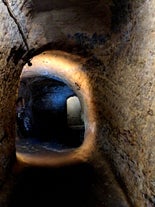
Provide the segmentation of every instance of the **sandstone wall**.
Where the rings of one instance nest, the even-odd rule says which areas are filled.
[[[108,1],[104,0],[99,2],[85,0],[81,4],[74,1],[65,2],[60,0],[60,4],[56,1],[52,1],[53,5],[50,9],[48,0],[44,5],[39,1],[32,1],[12,0],[4,2],[9,2],[9,11],[3,1],[0,2],[0,21],[3,22],[0,26],[0,39],[1,43],[0,50],[1,61],[0,68],[0,82],[1,86],[0,93],[0,162],[2,167],[0,167],[0,183],[2,186],[11,159],[14,155],[14,110],[15,96],[17,89],[20,74],[23,62],[22,57],[27,50],[38,49],[50,43],[49,49],[59,49],[85,56],[90,55],[93,63],[88,60],[86,73],[88,75],[93,94],[93,100],[95,107],[97,129],[96,140],[96,151],[104,152],[110,161],[113,168],[117,176],[122,182],[125,187],[126,192],[132,201],[134,207],[152,206],[155,201],[155,153],[154,128],[154,109],[155,111],[154,98],[155,85],[154,78],[155,18],[155,4],[154,0],[130,0]],[[96,154],[92,152],[92,157]],[[9,13],[12,11],[13,16]]]

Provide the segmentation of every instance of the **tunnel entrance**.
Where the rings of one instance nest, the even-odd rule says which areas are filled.
[[[73,89],[63,82],[63,80],[55,76],[37,75],[31,74],[27,75],[22,75],[21,77],[18,94],[16,114],[17,126],[17,148],[22,145],[31,144],[36,144],[41,145],[45,147],[60,150],[74,148],[78,147],[82,144],[84,137],[84,123],[81,117],[82,116],[81,105],[79,99]]]
[[[89,83],[89,78],[84,71],[86,59],[79,56],[70,54],[66,52],[58,50],[47,50],[35,56],[31,59],[31,65],[27,63],[24,67],[20,77],[20,85],[18,93],[18,98],[16,103],[17,109],[16,118],[17,116],[17,125],[16,154],[17,162],[31,166],[59,166],[71,163],[78,163],[83,161],[91,153],[94,148],[95,142],[96,125],[92,99],[91,87]]]
[[[14,168],[15,176],[15,187],[11,196],[11,205],[8,207],[29,206],[49,206],[49,202],[54,206],[104,206],[108,207],[117,206],[128,206],[125,197],[107,164],[103,159],[101,163],[96,158],[95,163],[89,159],[94,151],[96,132],[96,126],[93,96],[88,76],[83,71],[86,65],[84,60],[61,51],[47,51],[33,58],[32,66],[27,67],[24,76],[22,71],[21,77],[16,106],[17,106],[17,127],[16,154],[17,162]],[[62,149],[61,153],[57,152]]]

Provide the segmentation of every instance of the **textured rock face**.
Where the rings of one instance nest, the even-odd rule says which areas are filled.
[[[1,15],[0,20],[2,23],[0,26],[0,40],[1,44],[0,49],[0,86],[1,84],[0,91],[0,149],[0,185],[2,189],[0,197],[0,205],[5,206],[7,202],[6,193],[3,194],[3,188],[5,192],[6,190],[4,186],[5,182],[5,178],[8,174],[11,168],[10,169],[11,164],[15,157],[15,148],[14,144],[15,130],[15,124],[14,126],[15,120],[15,102],[19,76],[22,68],[21,63],[17,64],[18,62],[18,55],[20,56],[24,50],[23,43],[21,36],[18,31],[17,25],[15,24],[13,19],[10,16],[6,7],[1,0],[0,5],[0,9]],[[26,25],[24,21],[24,13],[21,13],[20,9],[23,3],[19,1],[15,3],[15,1],[10,1],[12,8],[16,9],[16,14],[22,21],[24,25]],[[26,27],[25,28],[26,31]]]
[[[23,54],[25,54],[27,49],[39,49],[49,43],[49,49],[54,49],[65,50],[71,53],[75,53],[81,56],[86,56],[90,55],[92,62],[88,60],[86,73],[88,77],[93,95],[92,102],[93,102],[97,128],[96,141],[96,149],[92,154],[90,159],[95,159],[95,154],[98,150],[107,155],[117,175],[124,185],[127,194],[135,207],[153,206],[155,202],[155,163],[154,118],[155,107],[154,102],[154,94],[155,90],[154,73],[155,55],[154,51],[155,45],[155,4],[154,0],[146,1],[148,0],[131,1],[127,0],[109,1],[104,0],[99,2],[85,0],[80,5],[79,1],[61,1],[53,1],[53,6],[49,8],[49,0],[42,5],[41,1],[19,1],[10,0],[7,8],[3,1],[0,2],[0,39],[1,43],[0,50],[0,86],[0,166],[0,185],[3,185],[3,181],[11,161],[14,156],[14,142],[15,134],[14,130],[15,122],[15,95],[17,91],[19,81],[19,77],[24,63],[22,59]],[[10,16],[10,10],[14,15]]]

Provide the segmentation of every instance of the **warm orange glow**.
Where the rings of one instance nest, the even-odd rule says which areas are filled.
[[[51,157],[50,165],[55,165],[62,162],[71,162],[77,160],[83,160],[87,159],[93,151],[95,147],[95,141],[96,127],[95,116],[93,108],[91,88],[87,75],[83,69],[83,66],[86,60],[77,56],[69,54],[65,52],[59,51],[46,51],[41,54],[36,56],[31,60],[32,66],[25,65],[21,76],[28,77],[31,71],[31,76],[33,73],[40,75],[46,75],[48,76],[53,75],[58,77],[64,80],[67,84],[71,86],[78,96],[81,103],[82,108],[85,127],[85,135],[83,144],[78,148],[71,150],[73,152],[65,152],[65,156],[62,157],[62,152],[61,156],[57,154],[51,154],[54,158],[53,160]],[[36,156],[26,155],[23,153],[17,153],[17,159],[21,162],[33,162],[37,164],[40,161],[34,160],[37,159],[44,160],[49,155],[45,154],[40,158]]]

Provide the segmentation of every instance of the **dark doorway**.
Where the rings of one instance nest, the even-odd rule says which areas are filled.
[[[20,83],[17,104],[17,150],[18,146],[28,142],[40,144],[44,144],[49,147],[59,150],[78,147],[82,144],[84,137],[84,123],[81,117],[82,115],[80,102],[77,96],[73,90],[65,83],[61,79],[57,77],[49,77],[40,75],[36,76],[21,77]],[[70,97],[74,97],[72,101],[68,101]]]

